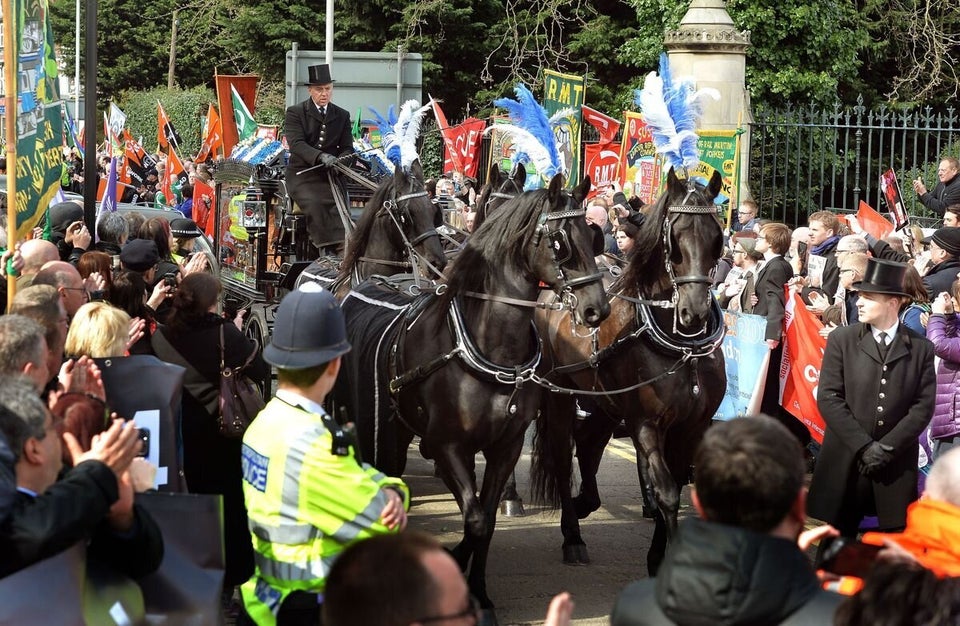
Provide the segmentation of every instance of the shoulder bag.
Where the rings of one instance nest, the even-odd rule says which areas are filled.
[[[223,325],[220,325],[220,367],[221,373],[218,427],[222,436],[233,438],[241,438],[252,420],[266,406],[259,388],[244,372],[251,363],[259,351],[259,344],[255,342],[255,349],[242,366],[235,368],[226,367],[224,359],[224,336]]]

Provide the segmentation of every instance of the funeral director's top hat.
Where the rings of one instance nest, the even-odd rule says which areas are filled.
[[[853,289],[863,292],[905,296],[909,297],[904,290],[904,279],[907,268],[905,264],[877,258],[869,258],[863,280],[853,283]]]
[[[316,85],[325,85],[333,83],[330,72],[330,66],[327,64],[308,66],[308,80],[306,84],[309,86]]]

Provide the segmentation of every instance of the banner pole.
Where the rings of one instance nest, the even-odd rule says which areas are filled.
[[[735,145],[735,154],[734,158],[735,164],[735,178],[732,196],[730,200],[726,221],[726,231],[730,233],[733,212],[739,204],[740,190],[741,164],[741,137],[743,132],[742,125],[743,112],[742,108],[738,115]]]
[[[16,129],[17,105],[19,84],[16,79],[17,63],[17,31],[19,23],[16,0],[3,0],[3,13],[6,26],[3,30],[4,60],[4,83],[7,88],[5,96],[5,113],[4,117],[7,167],[6,189],[7,195],[7,248],[15,250],[17,229],[16,216],[16,179],[17,175],[16,146],[17,134]],[[7,311],[11,307],[16,290],[16,278],[7,273]]]

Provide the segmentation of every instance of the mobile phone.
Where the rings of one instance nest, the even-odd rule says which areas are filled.
[[[798,242],[797,248],[798,256],[801,258],[805,258],[808,248],[808,243],[800,241],[802,242]]]
[[[175,272],[171,272],[164,275],[163,277],[164,285],[172,287],[170,288],[176,289],[178,285],[177,280],[177,276]]]
[[[150,444],[150,430],[146,428],[138,428],[138,437],[142,444],[140,451],[137,456],[143,457],[147,457],[149,452]]]
[[[865,577],[873,565],[882,546],[867,544],[840,537],[832,538],[832,540],[822,552],[817,568],[843,576]]]

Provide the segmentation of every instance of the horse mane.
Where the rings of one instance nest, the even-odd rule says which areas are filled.
[[[497,209],[496,218],[487,220],[468,238],[465,246],[447,269],[447,288],[440,298],[444,308],[458,295],[468,291],[484,291],[484,283],[494,268],[512,264],[517,272],[531,272],[526,247],[533,237],[535,225],[542,212],[544,203],[549,201],[547,189],[539,189],[521,194]]]

